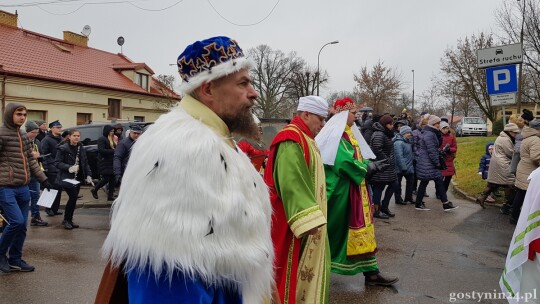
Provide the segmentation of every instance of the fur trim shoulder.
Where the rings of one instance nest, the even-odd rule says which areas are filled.
[[[169,275],[178,270],[190,275],[199,277],[209,283],[218,285],[236,282],[240,285],[245,303],[258,303],[270,294],[273,280],[273,250],[270,232],[271,210],[267,187],[244,153],[231,148],[219,135],[179,107],[169,113],[162,115],[138,140],[134,145],[124,176],[119,196],[112,207],[111,228],[103,246],[103,254],[117,266],[124,262],[128,270],[141,270],[149,266],[156,275],[165,270]]]

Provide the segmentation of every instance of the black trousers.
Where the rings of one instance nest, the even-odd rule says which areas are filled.
[[[394,186],[395,201],[398,202],[403,202],[403,199],[401,195],[402,193],[402,180],[404,177],[406,181],[405,194],[405,201],[413,201],[413,196],[412,198],[413,191],[415,187],[414,174],[402,175],[404,174],[398,173],[397,176],[397,180]]]
[[[516,220],[518,220],[520,215],[521,210],[527,190],[523,190],[518,188],[515,195],[511,210],[511,217]]]
[[[445,192],[446,194],[447,192],[449,187],[450,181],[451,183],[452,176],[443,176],[443,181]]]
[[[109,174],[105,175],[101,175],[101,177],[97,184],[95,186],[95,191],[97,191],[107,184],[108,184],[108,199],[113,199],[114,195],[115,185],[115,179],[113,174],[107,175]]]
[[[373,195],[372,193],[372,200],[374,205],[380,206],[380,210],[388,210],[389,203],[391,198],[394,193],[394,188],[395,182],[394,181],[390,182],[386,182],[382,183],[378,182],[373,182],[371,183]],[[381,202],[381,198],[384,191],[384,198]],[[386,191],[384,190],[387,186]]]
[[[64,219],[66,221],[72,221],[73,217],[74,211],[76,207],[77,198],[80,190],[80,184],[72,188],[64,188],[64,190],[68,195],[68,200],[65,208]]]
[[[434,179],[436,191],[442,203],[444,203],[448,202],[446,191],[444,191],[444,183],[442,177],[436,179]],[[426,192],[427,185],[428,185],[430,180],[420,180],[420,184],[417,191],[416,201],[416,205],[418,206],[422,204],[422,201]]]

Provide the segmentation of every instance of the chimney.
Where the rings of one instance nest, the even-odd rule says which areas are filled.
[[[88,47],[88,37],[78,34],[68,31],[64,31],[63,33],[64,37],[64,41],[80,46],[84,47]]]
[[[0,10],[0,24],[2,25],[6,25],[8,26],[17,28],[18,21],[18,17],[17,13],[13,14]]]

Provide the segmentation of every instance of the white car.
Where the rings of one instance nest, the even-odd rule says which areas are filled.
[[[487,136],[487,127],[486,123],[482,118],[478,117],[463,117],[461,121],[456,126],[456,135],[461,137],[462,136],[468,136],[472,135],[481,136]]]

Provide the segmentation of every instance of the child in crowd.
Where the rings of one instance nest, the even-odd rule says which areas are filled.
[[[490,142],[486,144],[486,153],[482,156],[479,164],[478,175],[480,175],[484,181],[485,180],[486,180],[488,175],[489,165],[490,163],[494,145],[493,142]],[[493,194],[490,194],[486,199],[486,201],[491,203],[495,201],[495,197],[494,199]]]

